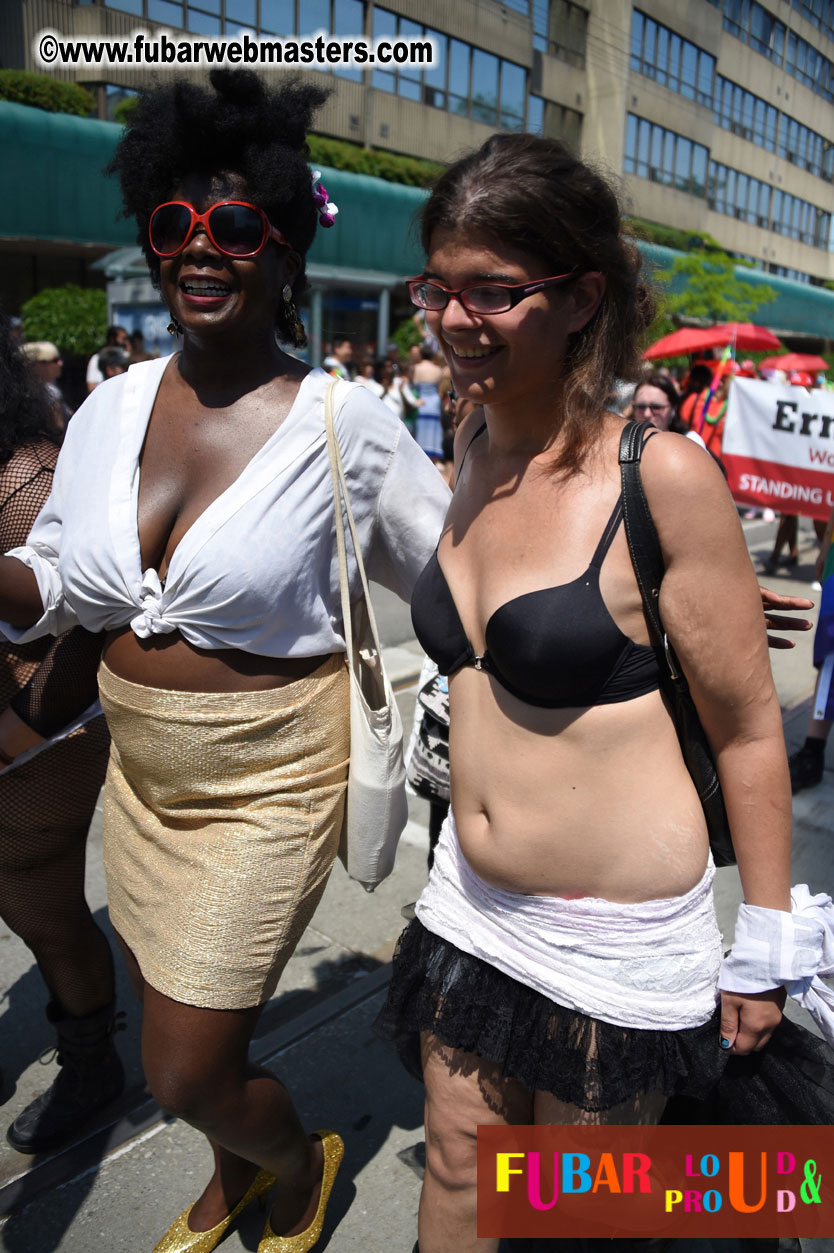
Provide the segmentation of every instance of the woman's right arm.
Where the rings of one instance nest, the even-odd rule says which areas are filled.
[[[17,629],[28,629],[43,615],[43,605],[37,579],[33,571],[16,558],[0,555],[0,620],[5,621]]]
[[[26,643],[46,635],[58,635],[78,624],[75,614],[65,601],[59,567],[67,492],[77,474],[77,467],[68,448],[72,434],[71,430],[57,461],[48,497],[33,522],[28,520],[22,539],[18,532],[17,542],[3,544],[6,556],[0,557],[0,635],[17,643]]]

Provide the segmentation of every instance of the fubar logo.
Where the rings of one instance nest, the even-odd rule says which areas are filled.
[[[487,1126],[478,1128],[478,1236],[539,1238],[664,1236],[681,1238],[745,1236],[749,1238],[830,1236],[834,1230],[834,1137],[827,1126],[585,1126]]]

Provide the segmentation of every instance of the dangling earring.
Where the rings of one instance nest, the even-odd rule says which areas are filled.
[[[284,303],[286,320],[296,346],[304,348],[307,344],[307,336],[295,305],[291,286],[287,281],[282,290],[282,298]]]
[[[172,314],[171,320],[167,326],[167,332],[173,336],[182,335],[182,328],[174,316]]]

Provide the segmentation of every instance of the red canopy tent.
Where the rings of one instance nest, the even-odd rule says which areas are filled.
[[[782,347],[777,337],[766,328],[749,323],[728,323],[706,328],[683,328],[661,339],[644,352],[643,357],[647,360],[697,353],[713,347],[724,347],[732,343],[736,350],[748,352],[774,350]]]
[[[814,354],[788,353],[780,356],[768,357],[760,362],[759,369],[776,369],[788,372],[793,371],[799,371],[815,373],[829,370],[829,365],[822,357]]]

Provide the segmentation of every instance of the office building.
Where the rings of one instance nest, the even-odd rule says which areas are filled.
[[[628,207],[636,217],[716,238],[728,250],[776,277],[819,286],[834,279],[834,228],[831,186],[834,173],[834,0],[629,0],[353,0],[4,0],[0,17],[0,60],[5,67],[36,68],[31,47],[35,32],[47,27],[69,34],[126,37],[139,27],[231,37],[244,30],[265,38],[308,35],[323,29],[338,37],[431,37],[438,55],[431,68],[339,66],[330,72],[306,70],[334,89],[316,124],[321,133],[367,146],[444,162],[479,143],[497,128],[526,129],[562,138],[586,156],[598,157],[623,182]],[[88,66],[59,74],[94,88],[100,119],[111,117],[116,103],[150,76],[150,72]],[[831,314],[820,335],[834,339]]]

